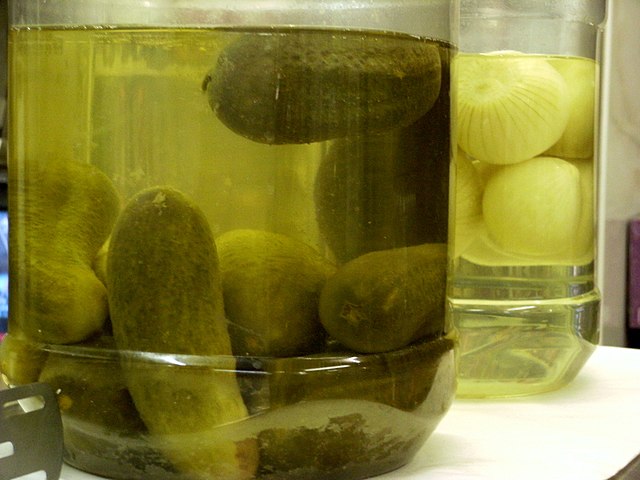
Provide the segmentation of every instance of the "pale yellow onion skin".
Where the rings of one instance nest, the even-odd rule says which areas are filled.
[[[482,215],[482,197],[483,183],[479,173],[470,159],[463,152],[459,151],[456,159],[455,202],[455,216],[456,222],[463,222],[467,220]]]
[[[503,166],[499,165],[493,164],[478,160],[473,160],[473,164],[482,184],[483,190],[489,178],[498,170]]]
[[[476,168],[473,162],[462,150],[458,149],[455,164],[455,200],[454,204],[455,211],[454,215],[455,221],[455,254],[458,255],[462,254],[470,244],[474,241],[478,231],[478,226],[482,221],[482,198],[484,182],[480,173]]]
[[[454,70],[457,88],[458,145],[474,158],[494,164],[509,164],[524,161],[542,153],[558,140],[566,127],[569,114],[566,83],[560,74],[543,57],[520,55],[504,52],[499,55],[461,54],[457,57]]]
[[[595,208],[594,195],[595,191],[594,180],[594,166],[592,157],[587,159],[580,159],[570,160],[570,163],[579,169],[580,175],[580,180],[582,200],[582,209],[578,228],[570,257],[575,259],[575,263],[587,263],[593,260],[595,248]]]
[[[563,76],[568,87],[569,119],[561,138],[544,154],[566,158],[591,158],[594,152],[595,101],[596,91],[596,79],[597,71],[595,62],[589,59],[564,57],[549,59],[550,64]]]
[[[483,198],[483,213],[486,227],[490,238],[501,248],[510,253],[535,256],[555,255],[571,251],[574,240],[579,228],[582,205],[582,191],[580,173],[577,167],[566,161],[555,157],[538,157],[515,165],[509,165],[494,173],[487,183]]]
[[[595,230],[594,195],[595,191],[594,180],[594,169],[593,158],[568,160],[579,169],[582,200],[580,220],[575,235],[570,243],[568,250],[554,255],[537,256],[533,257],[529,255],[517,255],[506,251],[489,238],[482,218],[474,224],[462,222],[462,229],[456,224],[456,243],[455,254],[464,256],[468,260],[481,265],[493,266],[516,265],[530,265],[534,257],[536,264],[584,265],[593,261],[595,249]],[[503,167],[493,166],[493,172]],[[477,169],[478,162],[473,162]]]

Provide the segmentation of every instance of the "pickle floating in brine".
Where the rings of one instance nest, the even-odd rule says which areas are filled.
[[[369,134],[411,124],[429,110],[439,95],[441,84],[441,61],[437,45],[407,37],[392,37],[343,31],[330,36],[325,32],[280,30],[267,34],[249,34],[228,45],[203,83],[211,107],[221,121],[236,133],[257,142],[269,144],[293,144],[308,143],[353,135]]]

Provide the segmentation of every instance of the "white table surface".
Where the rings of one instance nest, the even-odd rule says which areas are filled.
[[[448,413],[412,463],[398,471],[376,478],[383,479],[464,479],[468,478],[554,480],[604,480],[615,474],[640,453],[640,350],[609,347],[598,347],[576,379],[565,388],[550,393],[507,400],[456,400]]]
[[[378,480],[449,480],[483,478],[494,480],[506,479],[559,480],[604,480],[610,478],[640,453],[640,350],[600,346],[594,353],[576,379],[568,386],[555,392],[507,400],[456,400],[448,413],[412,462],[399,470],[375,478]],[[98,478],[64,466],[61,478],[65,480],[88,480]]]

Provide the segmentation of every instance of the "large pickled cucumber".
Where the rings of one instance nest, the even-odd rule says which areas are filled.
[[[449,92],[444,90],[429,112],[412,125],[382,134],[356,138],[346,138],[333,141],[321,161],[315,181],[314,196],[318,226],[325,241],[340,262],[345,262],[367,252],[428,243],[447,241],[450,143],[449,114]],[[448,81],[448,66],[443,62],[443,81]]]
[[[326,283],[320,298],[320,317],[322,323],[331,336],[347,347],[359,352],[382,352],[400,348],[422,337],[439,335],[445,332],[445,295],[447,260],[447,244],[425,244],[417,246],[367,253],[345,264]]]
[[[79,342],[88,338],[100,330],[108,315],[107,291],[92,269],[94,258],[110,232],[119,210],[119,197],[109,178],[94,166],[71,161],[50,160],[46,161],[28,161],[10,170],[10,248],[13,260],[10,264],[10,329],[14,334],[20,331],[35,341],[59,344]]]
[[[429,110],[438,96],[441,85],[441,67],[439,51],[436,45],[408,37],[375,35],[355,32],[332,33],[309,30],[274,30],[267,33],[249,34],[230,44],[221,54],[215,67],[205,79],[203,86],[207,91],[210,105],[220,120],[235,132],[257,142],[272,144],[287,144],[308,143],[352,135],[369,134],[412,123]]]
[[[156,352],[188,355],[184,361],[166,362],[163,355],[123,355],[123,367],[129,390],[145,424],[167,456],[181,469],[203,479],[243,479],[252,477],[257,459],[255,441],[235,442],[221,437],[216,427],[239,421],[247,416],[235,375],[235,363],[225,322],[217,254],[212,234],[203,213],[181,193],[168,187],[157,187],[143,191],[130,200],[119,218],[111,238],[107,264],[107,274],[113,331],[118,349],[137,352]],[[216,364],[190,366],[190,355],[215,356]]]
[[[335,270],[334,266],[308,245],[283,235],[266,231],[241,229],[227,232],[216,239],[222,276],[224,303],[230,331],[233,351],[237,355],[291,356],[317,351],[324,346],[325,332],[318,318],[318,302],[320,291],[326,280]]]

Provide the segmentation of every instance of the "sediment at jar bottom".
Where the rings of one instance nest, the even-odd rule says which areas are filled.
[[[131,398],[120,364],[114,338],[107,336],[102,336],[69,348],[52,346],[46,347],[47,359],[38,381],[50,384],[56,393],[64,428],[65,461],[75,467],[99,475],[109,474],[109,478],[128,480],[142,480],[150,478],[188,479],[187,475],[180,473],[176,468],[155,445]]]
[[[215,438],[234,443],[257,442],[261,459],[252,478],[263,480],[292,480],[302,478],[325,480],[366,478],[401,466],[410,461],[448,410],[455,392],[454,340],[442,338],[418,343],[401,350],[382,354],[359,356],[346,350],[304,357],[269,359],[261,370],[248,371],[239,361],[237,376],[261,377],[269,393],[261,398],[261,403],[252,405],[255,413],[240,420],[215,426]],[[176,356],[172,364],[157,358],[157,354],[118,351],[112,338],[103,338],[72,347],[41,347],[49,356],[40,380],[51,384],[57,391],[65,429],[65,461],[82,470],[123,480],[149,479],[184,480],[198,478],[193,472],[177,467],[165,448],[168,440],[202,443],[215,452],[217,446],[209,432],[175,433],[173,439],[149,431],[143,423],[127,391],[125,372],[121,368],[121,356],[133,356],[140,370],[156,376],[159,369],[165,369],[167,381],[177,376],[193,385],[212,376],[213,365],[227,368],[213,357]],[[172,415],[188,420],[177,403],[171,411]],[[222,474],[208,477],[221,480],[229,477]]]
[[[129,351],[218,356],[220,361],[216,368],[185,369],[178,366],[137,360],[134,356],[124,358],[122,364],[126,381],[136,407],[158,446],[177,467],[197,478],[248,479],[254,474],[257,461],[257,446],[251,441],[237,443],[218,436],[218,426],[246,418],[247,414],[235,375],[235,366],[224,316],[221,282],[216,247],[206,219],[200,210],[180,192],[168,187],[154,187],[136,194],[126,205],[114,229],[109,246],[107,273],[111,318],[115,340],[119,349]]]
[[[363,478],[397,468],[409,461],[442,419],[452,402],[456,386],[454,350],[454,342],[446,339],[418,343],[410,348],[387,354],[361,357],[361,361],[368,368],[353,368],[351,372],[346,364],[332,364],[332,357],[313,356],[311,365],[323,366],[303,380],[295,373],[298,364],[307,364],[309,359],[282,359],[273,364],[270,391],[274,405],[273,418],[295,418],[291,425],[283,424],[263,430],[259,435],[261,460],[259,473],[266,479],[296,479]]]

